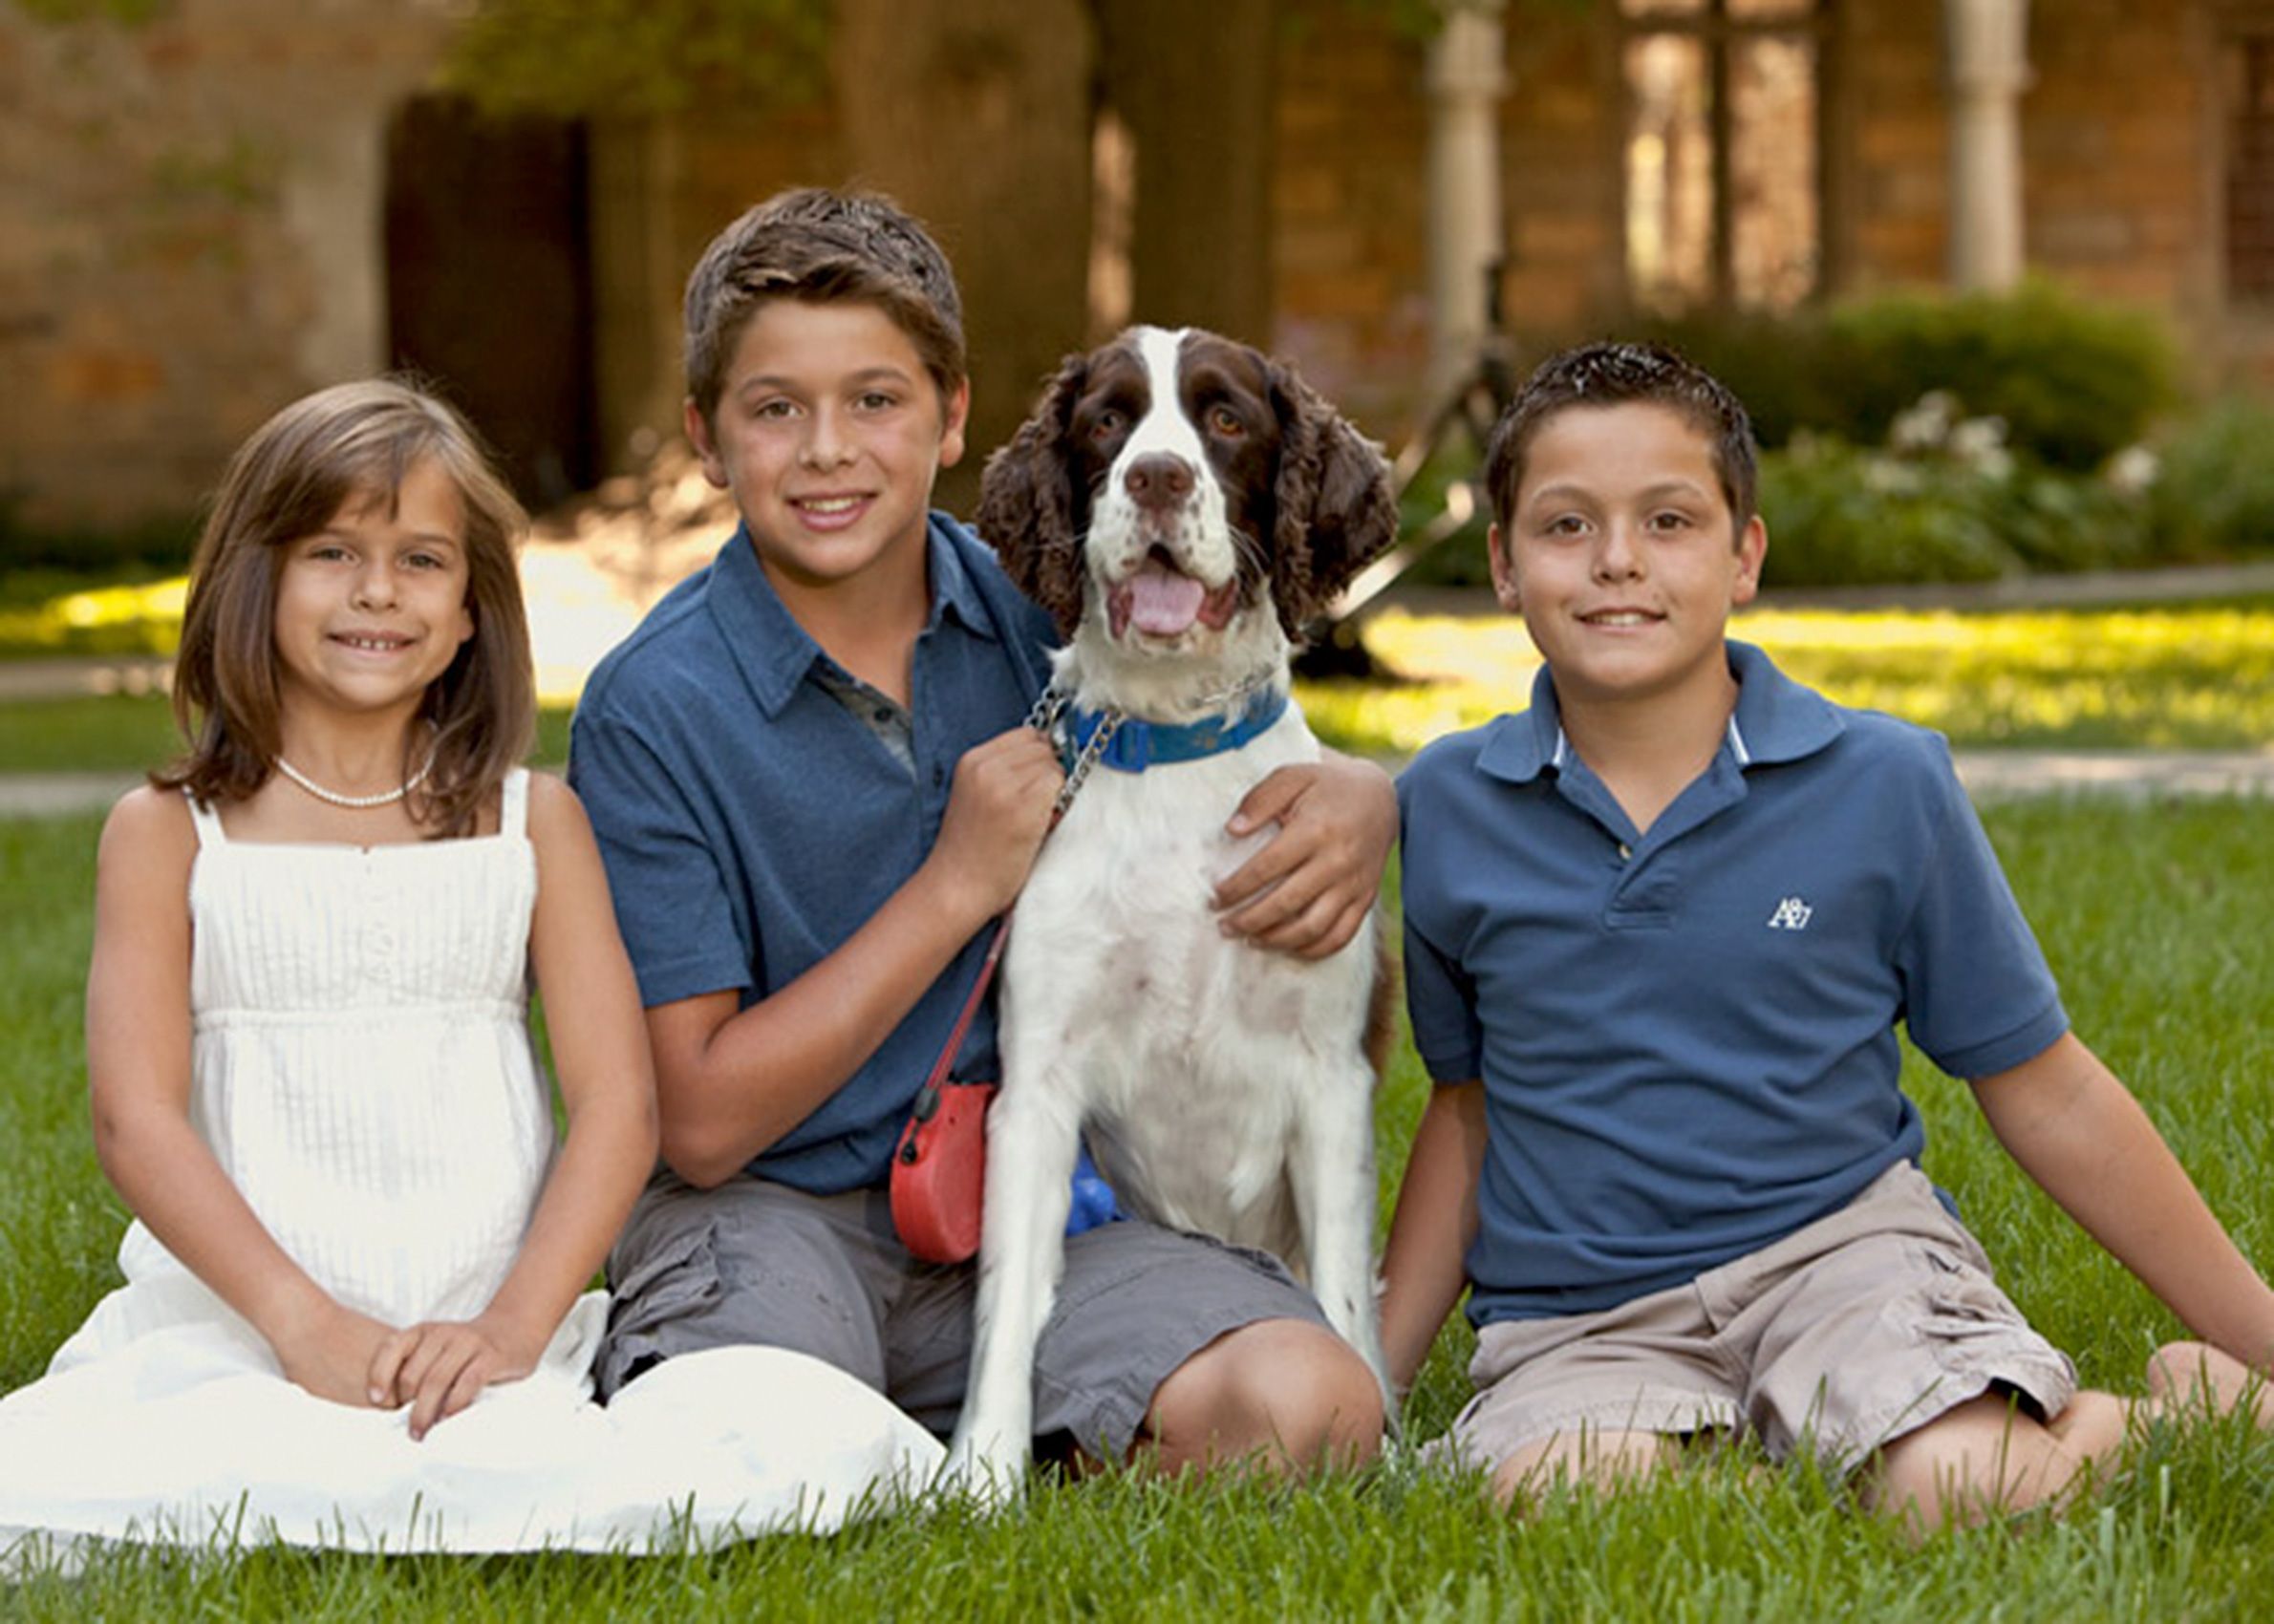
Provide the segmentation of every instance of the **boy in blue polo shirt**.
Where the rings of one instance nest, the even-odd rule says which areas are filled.
[[[1751,1431],[1775,1457],[1810,1446],[1835,1471],[1861,1468],[1864,1498],[1922,1525],[2057,1495],[2122,1442],[2127,1405],[2090,1391],[1995,1286],[1982,1251],[1920,1171],[1920,1118],[1898,1086],[1897,1021],[1938,1065],[1970,1081],[1994,1132],[2027,1173],[2208,1342],[2169,1346],[2151,1362],[2150,1389],[2233,1401],[2274,1358],[2274,1295],[2232,1244],[2124,1086],[2078,1040],[1938,736],[1876,714],[1845,710],[1784,677],[1759,650],[1724,640],[1727,613],[1753,597],[1766,546],[1747,414],[1718,381],[1655,347],[1596,344],[1546,361],[1497,427],[1488,458],[1492,582],[1544,656],[1530,710],[1431,744],[1402,778],[1405,972],[1416,1045],[1437,1085],[1419,1129],[1385,1255],[1384,1344],[1395,1381],[1409,1383],[1464,1284],[1479,1341],[1454,1446],[1491,1467],[1502,1496],[1560,1474],[1610,1486],[1672,1457],[1686,1435]]]
[[[969,530],[927,507],[935,471],[962,456],[969,395],[957,292],[944,255],[917,224],[882,199],[805,189],[778,196],[732,224],[706,250],[686,290],[687,432],[712,482],[733,493],[743,523],[711,565],[670,594],[591,676],[575,719],[570,774],[590,813],[643,995],[656,1065],[664,1165],[642,1197],[609,1264],[615,1302],[596,1375],[605,1394],[665,1357],[743,1342],[796,1348],[860,1376],[937,1431],[950,1430],[963,1397],[976,1269],[919,1264],[894,1237],[885,1187],[890,1151],[976,977],[988,922],[1011,903],[1044,835],[1062,773],[1048,741],[1020,722],[1046,681],[1051,621],[1017,592]],[[1262,1455],[1279,1465],[1366,1456],[1379,1442],[1382,1401],[1366,1368],[1281,1269],[1201,1239],[1126,1221],[1074,1236],[1037,1362],[1037,1428],[1107,1460],[1149,1442],[1166,1466]],[[1378,769],[1340,760],[1265,780],[1242,807],[1234,830],[1277,824],[1275,838],[1219,889],[1227,928],[1274,951],[1330,952],[1362,922],[1396,831],[1395,798]],[[994,1076],[994,1022],[984,1008],[958,1054],[957,1077]]]

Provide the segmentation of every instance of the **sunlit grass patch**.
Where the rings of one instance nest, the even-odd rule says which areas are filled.
[[[1844,703],[1886,711],[1945,733],[1959,746],[2240,750],[2274,749],[2274,598],[2132,609],[2012,611],[1769,609],[1738,616],[1732,634],[1764,645],[1790,673]],[[1389,608],[1365,623],[1366,645],[1386,673],[1383,680],[1302,682],[1298,690],[1318,732],[1332,744],[1362,753],[1402,757],[1442,735],[1526,706],[1538,659],[1520,623],[1505,614],[1421,615]],[[17,770],[147,767],[176,747],[161,699],[69,701],[78,711],[0,703],[0,762]],[[31,608],[0,609],[0,650],[16,653],[165,651],[179,630],[180,580],[67,594]],[[563,759],[567,708],[556,704],[544,716],[538,759]]]
[[[0,607],[0,652],[20,656],[104,655],[171,653],[178,643],[186,591],[185,576],[148,583],[114,585],[71,591],[30,604]]]
[[[2274,602],[2254,598],[2234,603],[2125,609],[1987,612],[1767,610],[1737,616],[1731,635],[1763,645],[1789,673],[1846,704],[1883,710],[1943,732],[1961,746],[2012,745],[2044,748],[2260,749],[2274,746]],[[1376,754],[1407,754],[1441,734],[1526,706],[1538,659],[1520,625],[1508,616],[1413,615],[1393,608],[1367,623],[1366,646],[1397,680],[1381,683],[1304,683],[1301,699],[1321,736],[1342,747]]]

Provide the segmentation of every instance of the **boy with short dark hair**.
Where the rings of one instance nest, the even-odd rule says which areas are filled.
[[[2274,1359],[2274,1294],[2234,1247],[2127,1090],[2070,1033],[2055,986],[1937,735],[1825,701],[1724,633],[1730,609],[1753,598],[1766,547],[1745,409],[1712,377],[1657,347],[1600,344],[1544,362],[1497,428],[1488,456],[1493,588],[1544,655],[1530,710],[1432,743],[1402,778],[1406,979],[1416,1044],[1434,1080],[1385,1253],[1384,1344],[1395,1382],[1408,1383],[1465,1283],[1480,1338],[1455,1446],[1491,1466],[1503,1496],[1559,1473],[1609,1485],[1667,1458],[1684,1435],[1747,1430],[1777,1457],[1810,1446],[1836,1472],[1867,1466],[1866,1497],[1924,1525],[2059,1494],[2122,1442],[2127,1405],[2090,1391],[1995,1286],[1982,1251],[1918,1168],[1921,1122],[1898,1086],[1897,1021],[1938,1065],[1970,1081],[1994,1132],[2028,1174],[2212,1346],[2175,1344],[2151,1364],[2152,1389],[2206,1386],[2226,1403]]]
[[[967,529],[927,507],[935,471],[962,457],[969,396],[956,288],[946,260],[922,227],[884,199],[802,189],[755,207],[716,238],[688,282],[686,430],[712,482],[733,493],[743,523],[712,565],[671,593],[592,675],[576,716],[570,775],[590,811],[641,989],[656,1062],[664,1160],[610,1262],[616,1300],[597,1378],[611,1392],[665,1357],[744,1342],[798,1348],[854,1373],[944,1433],[963,1399],[976,1269],[918,1264],[893,1235],[885,1186],[890,1150],[977,974],[986,924],[1012,903],[1044,834],[1062,774],[1050,743],[1019,722],[1046,682],[1051,628]],[[1038,1428],[1105,1460],[1149,1442],[1169,1466],[1264,1453],[1280,1464],[1369,1454],[1380,1436],[1382,1404],[1367,1370],[1284,1271],[1204,1240],[1126,1221],[1075,1236],[1038,1362]],[[1235,825],[1278,824],[1276,838],[1220,889],[1228,928],[1277,951],[1331,952],[1377,883],[1396,824],[1387,780],[1375,769],[1341,760],[1259,784]],[[993,1076],[994,1016],[983,1008],[959,1053],[956,1077]]]

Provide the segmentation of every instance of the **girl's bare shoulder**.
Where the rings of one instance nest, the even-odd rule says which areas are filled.
[[[97,853],[97,919],[131,926],[130,935],[182,914],[182,899],[199,844],[188,802],[182,791],[144,785],[127,793],[116,803],[105,823]]]
[[[103,853],[139,851],[160,854],[173,852],[188,853],[196,846],[196,833],[187,797],[182,791],[145,783],[124,794],[114,805],[106,821],[100,843]]]
[[[533,839],[558,838],[563,836],[590,838],[590,825],[579,798],[563,778],[553,774],[530,769],[527,806],[530,832]]]

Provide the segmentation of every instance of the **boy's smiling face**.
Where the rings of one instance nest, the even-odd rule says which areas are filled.
[[[1724,637],[1728,612],[1756,595],[1766,532],[1757,516],[1737,528],[1708,438],[1672,408],[1642,402],[1567,407],[1539,425],[1527,447],[1512,511],[1492,527],[1489,547],[1495,591],[1504,608],[1523,615],[1532,639],[1551,667],[1564,704],[1663,697],[1727,681]]]
[[[962,457],[969,387],[961,383],[944,399],[909,336],[881,308],[865,302],[813,303],[780,297],[759,307],[737,338],[719,400],[708,421],[690,400],[685,426],[712,483],[732,493],[770,580],[789,597],[856,583],[904,582],[900,570],[923,582],[927,512],[935,472]]]

